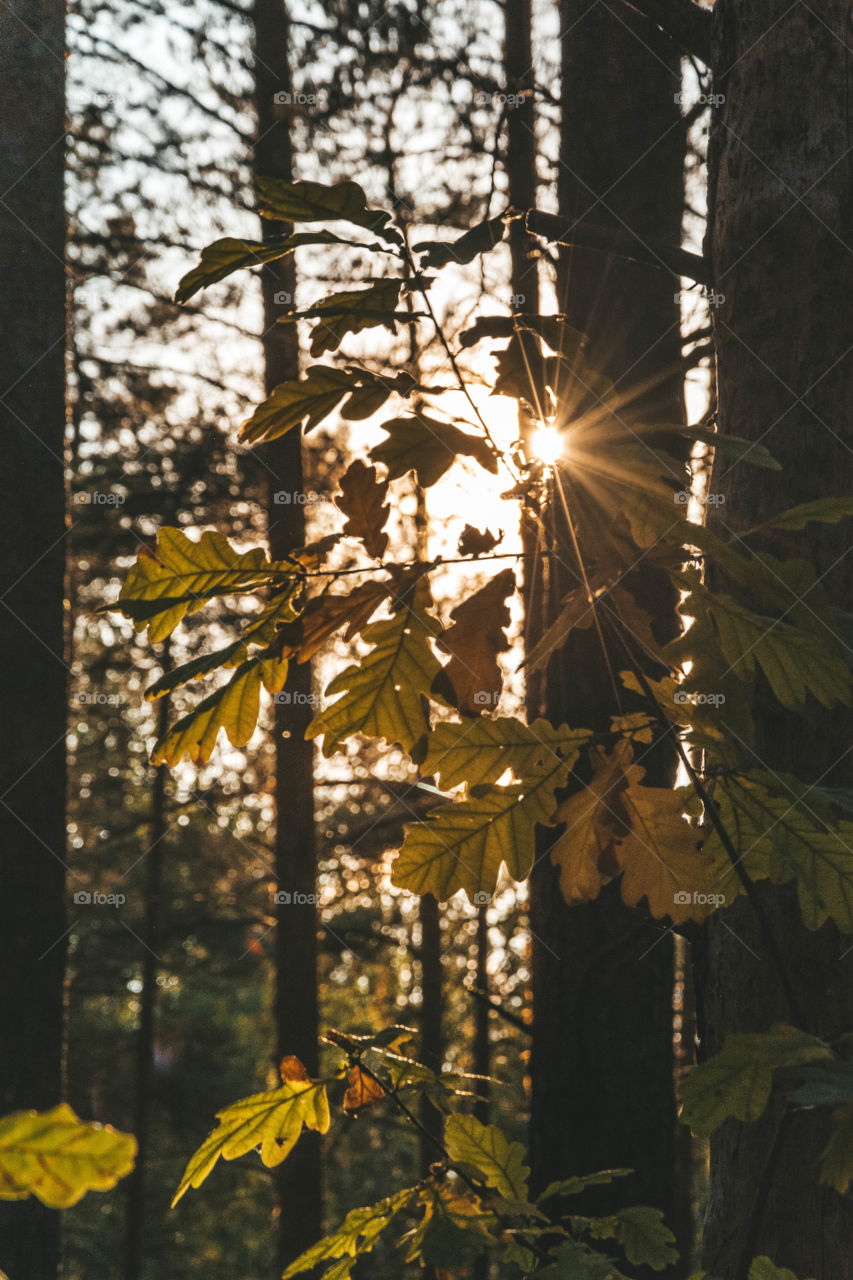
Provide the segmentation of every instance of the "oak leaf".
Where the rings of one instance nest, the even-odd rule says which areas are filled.
[[[512,569],[505,569],[451,612],[452,625],[439,638],[438,647],[452,657],[443,670],[442,686],[447,681],[455,695],[454,700],[460,711],[476,714],[497,704],[502,688],[502,674],[496,655],[510,647],[504,629],[511,621],[506,599],[515,589],[515,578]]]
[[[347,518],[343,533],[362,540],[369,555],[381,559],[387,547],[389,535],[383,530],[389,514],[389,507],[384,504],[388,489],[388,479],[380,479],[375,467],[369,466],[360,459],[355,459],[340,481],[341,493],[335,503]]]

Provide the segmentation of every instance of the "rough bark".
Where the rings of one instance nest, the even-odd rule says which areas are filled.
[[[531,881],[531,924],[534,970],[531,1155],[535,1188],[568,1174],[618,1166],[636,1169],[636,1175],[588,1199],[595,1213],[625,1202],[653,1204],[671,1218],[676,1199],[672,1034],[673,963],[671,938],[621,903],[618,885],[610,885],[593,904],[568,909],[560,896],[555,870],[546,856],[553,838],[543,841]],[[558,182],[560,217],[615,227],[641,238],[653,235],[673,245],[679,244],[683,194],[683,133],[676,98],[680,85],[678,62],[666,37],[620,6],[618,18],[605,3],[590,7],[581,0],[561,3],[563,124]],[[561,251],[557,302],[574,326],[589,335],[589,361],[632,397],[620,412],[624,421],[679,422],[683,413],[679,357],[679,319],[672,276],[651,266],[573,247]],[[595,630],[576,631],[548,668],[544,708],[550,720],[601,730],[617,708]],[[557,510],[552,515],[549,597],[552,610],[578,579],[569,533]],[[673,627],[674,597],[649,581],[647,603],[663,630]],[[649,769],[648,780],[663,783],[674,774],[670,755],[661,753]]]
[[[66,921],[64,908],[66,673],[63,636],[65,355],[64,168],[64,6],[56,0],[14,0],[0,11],[0,325],[3,337],[0,389],[0,543],[3,549],[0,571],[0,669],[2,673],[3,745],[0,769],[0,1028],[0,1114],[27,1108],[47,1109],[60,1102]],[[0,1266],[15,1280],[52,1280],[59,1268],[59,1216],[34,1200],[0,1203]]]
[[[276,1061],[289,1054],[299,1057],[312,1075],[318,1066],[317,922],[313,896],[317,891],[313,787],[313,750],[304,735],[312,716],[310,664],[292,664],[284,691],[276,701],[274,720],[276,756],[276,813],[275,863],[278,888],[292,900],[277,903],[275,1024],[276,1028]],[[281,0],[255,0],[253,11],[256,54],[255,70],[258,137],[255,147],[255,170],[258,175],[293,180],[288,106],[275,96],[290,93],[288,14]],[[284,1267],[322,1234],[321,1150],[318,1135],[306,1132],[278,1172],[279,1218],[279,1264]],[[301,432],[296,429],[262,449],[261,460],[268,473],[268,535],[271,556],[279,558],[305,543],[305,506],[295,498],[304,488]],[[299,375],[296,327],[275,323],[295,293],[296,279],[292,256],[266,266],[262,274],[266,393],[285,380]],[[286,228],[270,221],[264,223],[264,236],[280,235]],[[290,502],[275,501],[282,492],[291,496]]]
[[[720,429],[762,441],[785,467],[780,474],[716,465],[711,489],[726,496],[721,522],[740,531],[789,506],[831,494],[849,494],[853,445],[849,411],[853,393],[853,269],[851,265],[850,68],[850,0],[827,0],[818,8],[776,0],[716,0],[714,93],[725,98],[714,114],[710,155],[711,202],[708,247],[715,292],[725,296],[715,315]],[[705,1263],[724,1280],[742,1275],[741,1252],[766,1253],[799,1276],[841,1280],[853,1276],[851,1201],[817,1185],[815,1161],[827,1138],[815,1114],[800,1115],[783,1132],[763,1209],[755,1196],[780,1119],[775,1111],[756,1126],[727,1125],[712,1142],[711,1187],[705,1237]],[[791,1019],[750,912],[738,904],[710,925],[702,992],[707,1051],[715,1052],[727,1033]],[[803,929],[793,895],[785,888],[763,893],[776,936],[781,939],[800,1004],[817,1034],[833,1033],[853,1020],[853,951],[832,926],[812,934]],[[805,723],[786,714],[759,689],[755,698],[756,741],[744,754],[753,767],[788,772],[828,786],[851,786],[851,714],[808,705]],[[762,546],[773,553],[810,559],[834,603],[848,609],[853,593],[849,522],[766,540]]]

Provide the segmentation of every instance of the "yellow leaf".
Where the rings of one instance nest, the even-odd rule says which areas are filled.
[[[484,1124],[473,1116],[454,1114],[447,1119],[445,1130],[445,1147],[454,1162],[473,1165],[483,1174],[485,1182],[507,1200],[526,1201],[528,1193],[527,1181],[530,1170],[524,1164],[524,1146],[518,1142],[510,1143],[499,1127]]]
[[[225,685],[215,691],[175,724],[155,747],[152,756],[152,764],[164,763],[173,768],[185,755],[196,766],[204,765],[211,757],[220,729],[224,729],[234,748],[245,747],[256,726],[260,707],[260,691],[264,669],[263,661],[257,657],[244,662]],[[283,686],[287,666],[284,662],[284,677],[280,672],[273,682]]]
[[[208,599],[225,594],[252,591],[270,581],[273,574],[280,575],[292,570],[293,566],[270,562],[263,548],[254,548],[247,552],[236,552],[222,534],[212,531],[204,532],[196,543],[180,529],[166,527],[159,530],[155,550],[143,549],[129,573],[115,605],[110,607],[131,617],[138,631],[150,628],[149,635],[152,642],[163,640],[171,633],[187,613],[202,607]]]
[[[651,912],[658,917],[668,916],[675,921],[701,920],[726,901],[722,884],[730,896],[739,891],[739,882],[727,875],[728,863],[723,855],[702,846],[703,834],[683,816],[685,803],[683,791],[639,786],[645,770],[631,763],[634,755],[630,741],[622,740],[609,756],[600,746],[589,751],[593,774],[590,784],[561,803],[553,819],[566,823],[566,829],[551,850],[551,858],[560,869],[560,888],[568,903],[594,900],[603,885],[622,872],[621,891],[624,901],[633,907],[645,896]]]
[[[111,1127],[81,1121],[68,1104],[63,1103],[46,1112],[23,1111],[0,1118],[0,1200],[19,1200],[34,1195],[50,1208],[63,1209],[75,1204],[90,1190],[108,1191],[133,1168],[137,1148],[136,1139]]]
[[[438,900],[445,900],[462,888],[474,902],[493,893],[503,864],[516,881],[526,876],[533,862],[536,823],[548,825],[553,808],[555,790],[564,784],[570,767],[558,756],[553,757],[549,769],[528,782],[484,788],[458,802],[437,808],[426,822],[407,826],[405,841],[395,861],[392,874],[393,884],[420,895],[431,891]]]
[[[428,613],[429,593],[426,582],[422,579],[417,583],[410,603],[403,602],[391,617],[372,623],[363,633],[362,639],[374,647],[358,663],[345,669],[326,687],[326,696],[342,695],[311,721],[306,737],[313,738],[323,735],[323,755],[331,756],[341,749],[343,740],[356,733],[399,743],[409,753],[424,735],[427,727],[422,702],[440,668],[430,646],[430,638],[440,631],[440,624]]]
[[[565,823],[567,827],[550,851],[551,859],[560,870],[560,888],[567,903],[575,904],[595,899],[603,885],[617,873],[616,848],[618,842],[626,833],[625,818],[618,806],[618,795],[626,786],[624,770],[633,757],[629,742],[619,742],[609,756],[601,746],[593,746],[588,753],[593,776],[588,784],[562,802],[553,816],[553,821]]]
[[[638,786],[635,780],[645,772],[634,765],[629,771],[629,785],[620,798],[630,829],[629,835],[618,844],[616,855],[622,870],[621,895],[628,906],[635,906],[645,895],[651,913],[658,918],[666,916],[677,922],[688,920],[700,921],[741,892],[740,881],[730,871],[730,865],[722,850],[715,859],[707,846],[700,846],[701,832],[683,816],[685,800],[682,791]]]
[[[325,1084],[307,1079],[287,1079],[279,1089],[244,1098],[217,1113],[219,1124],[191,1158],[172,1202],[173,1207],[190,1187],[197,1188],[205,1180],[220,1157],[232,1160],[258,1148],[263,1165],[273,1167],[283,1162],[299,1138],[303,1127],[323,1133],[327,1132],[331,1121]],[[294,1060],[285,1059],[283,1065]]]
[[[508,768],[519,781],[550,769],[557,755],[561,756],[569,768],[573,767],[584,744],[593,736],[591,731],[553,725],[541,718],[528,725],[516,717],[480,718],[455,722],[439,722],[428,736],[426,756],[420,768],[424,776],[436,775],[445,790],[466,783],[471,789],[474,785],[496,783]]]

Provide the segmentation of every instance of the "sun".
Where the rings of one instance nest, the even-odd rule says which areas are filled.
[[[565,440],[562,432],[554,426],[541,425],[533,432],[530,442],[530,446],[533,456],[546,465],[552,466],[565,454]]]

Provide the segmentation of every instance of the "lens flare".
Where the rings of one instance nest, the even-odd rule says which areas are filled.
[[[553,426],[542,425],[536,429],[532,435],[530,443],[533,456],[548,466],[553,466],[565,453],[565,441],[562,432]]]

